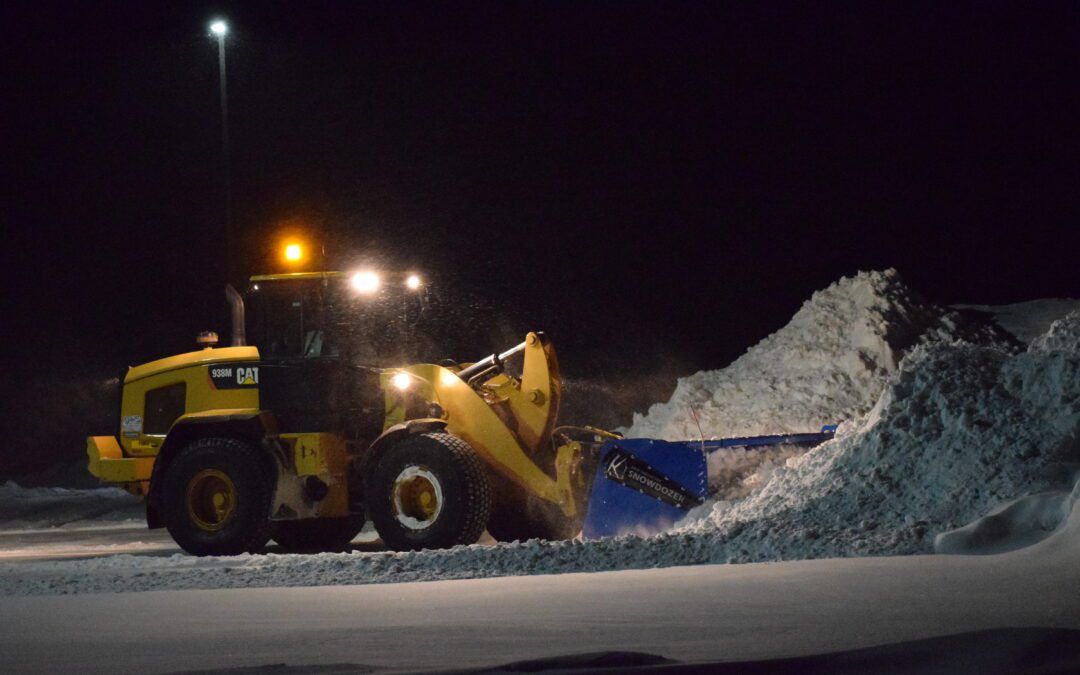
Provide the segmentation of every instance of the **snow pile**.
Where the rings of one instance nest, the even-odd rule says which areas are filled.
[[[739,447],[712,453],[707,458],[707,474],[710,494],[721,500],[734,500],[743,498],[764,486],[769,481],[776,470],[783,467],[789,459],[802,455],[807,451],[806,447],[789,445],[747,447]]]
[[[1070,313],[1050,326],[1046,333],[1032,340],[1029,349],[1031,351],[1051,352],[1055,351],[1080,352],[1080,309]]]
[[[104,488],[85,490],[58,488],[23,488],[11,480],[0,486],[0,529],[33,529],[83,525],[89,522],[99,523],[106,522],[111,523],[133,521],[144,519],[142,500],[118,488]]]
[[[960,314],[923,303],[902,281],[895,270],[862,273],[844,278],[812,296],[785,327],[763,340],[726,368],[681,378],[669,402],[653,405],[645,415],[636,414],[626,436],[676,440],[815,431],[824,425],[857,418],[868,412],[880,394],[886,380],[897,368],[903,354],[920,340],[965,338],[992,341],[994,330],[965,320]]]
[[[912,350],[870,414],[858,424],[842,430],[838,438],[787,462],[758,493],[738,502],[718,502],[697,519],[686,524],[683,531],[711,538],[733,561],[930,552],[932,535],[968,524],[1011,499],[1068,484],[1080,454],[1080,352],[1063,350],[1043,351],[1041,338],[1026,352],[1014,354],[998,346],[938,343],[918,346]],[[1061,334],[1067,321],[1056,322],[1047,335]]]

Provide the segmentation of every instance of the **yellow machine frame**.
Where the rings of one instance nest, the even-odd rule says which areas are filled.
[[[553,347],[537,333],[527,334],[521,380],[499,373],[480,383],[466,383],[457,374],[461,370],[427,363],[383,370],[380,383],[386,398],[385,434],[371,446],[374,450],[385,438],[414,422],[443,425],[448,431],[468,442],[492,469],[529,492],[560,507],[569,518],[576,512],[574,495],[582,453],[581,444],[571,442],[555,449],[555,478],[550,477],[533,459],[551,446],[560,395],[560,375]],[[134,493],[147,494],[155,462],[167,440],[181,429],[196,434],[199,422],[253,418],[261,414],[258,387],[217,389],[208,372],[216,363],[259,362],[258,350],[251,346],[198,350],[130,368],[123,382],[121,437],[101,436],[88,438],[89,471],[103,481],[121,484]],[[349,512],[348,473],[351,450],[341,436],[328,433],[268,434],[265,439],[278,449],[279,476],[274,517],[297,518],[342,516]],[[146,393],[177,384],[184,384],[183,410],[166,433],[144,431]],[[315,475],[329,487],[327,497],[314,504],[301,498],[300,480],[280,480],[282,476],[298,479]],[[437,405],[441,418],[407,420],[407,398],[418,396]],[[292,278],[326,278],[341,274],[320,272],[253,277],[253,281]],[[392,382],[398,373],[408,373],[410,385],[404,392]]]

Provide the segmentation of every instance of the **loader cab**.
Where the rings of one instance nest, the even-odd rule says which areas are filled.
[[[385,399],[379,383],[379,368],[399,364],[406,356],[409,326],[403,322],[400,300],[391,292],[358,292],[352,275],[336,272],[269,275],[254,277],[244,298],[248,342],[258,348],[260,357],[260,407],[273,413],[281,432],[344,432],[347,437],[372,439],[381,432],[385,414]]]
[[[248,342],[258,347],[263,359],[303,359],[342,358],[353,364],[374,367],[398,366],[416,360],[411,352],[417,319],[423,314],[424,292],[409,285],[410,275],[397,275],[378,280],[373,288],[358,284],[356,276],[340,272],[318,272],[254,276],[243,300],[248,313],[246,323]]]
[[[323,280],[298,279],[294,280],[254,282],[244,301],[250,312],[247,323],[251,344],[257,346],[263,359],[314,359],[340,356],[341,341],[334,330],[338,309],[328,286]]]

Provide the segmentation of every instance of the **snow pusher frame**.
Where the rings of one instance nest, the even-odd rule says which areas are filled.
[[[554,432],[562,390],[558,363],[552,343],[541,333],[529,333],[519,346],[469,365],[418,364],[397,368],[356,370],[366,380],[363,413],[368,430],[327,423],[319,410],[292,417],[276,403],[307,384],[282,379],[290,364],[280,365],[245,343],[243,300],[230,286],[227,295],[234,308],[234,347],[201,349],[130,368],[123,379],[119,435],[88,438],[89,471],[98,478],[146,496],[148,526],[167,528],[184,549],[197,554],[232,554],[257,549],[271,537],[289,550],[328,550],[346,545],[368,517],[391,549],[433,548],[475,542],[486,528],[498,540],[570,537],[580,529],[589,482],[590,434],[578,441]],[[337,272],[255,276],[252,281],[328,284],[346,276]],[[507,373],[503,361],[520,355],[523,361],[520,378]],[[438,536],[425,534],[439,525],[440,518],[458,523]],[[237,519],[248,521],[242,532],[230,534]],[[403,464],[386,477],[394,460]],[[350,368],[336,360],[337,370]]]
[[[594,478],[582,533],[586,540],[628,534],[649,536],[668,529],[711,497],[708,476],[708,457],[714,453],[739,449],[761,450],[778,446],[811,448],[832,439],[837,429],[837,425],[826,425],[817,433],[789,434],[693,441],[665,441],[650,439],[611,439],[600,447],[598,469]]]

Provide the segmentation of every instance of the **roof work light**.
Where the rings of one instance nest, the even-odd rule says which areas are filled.
[[[376,292],[380,286],[380,278],[375,272],[367,271],[361,271],[353,275],[351,279],[351,283],[354,289],[359,293],[368,294]]]

